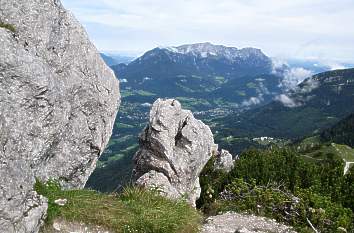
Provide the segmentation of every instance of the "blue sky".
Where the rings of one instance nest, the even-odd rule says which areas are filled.
[[[200,42],[209,42],[237,47],[256,47],[262,49],[268,56],[284,58],[309,58],[329,61],[354,62],[354,0],[173,0],[62,0],[65,7],[73,12],[74,14],[85,27],[96,46],[102,51],[117,51],[123,53],[138,54],[158,46],[170,46]]]

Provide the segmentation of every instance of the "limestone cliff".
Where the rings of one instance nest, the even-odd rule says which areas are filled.
[[[93,170],[97,160],[109,140],[120,100],[118,82],[113,73],[104,63],[82,27],[72,15],[66,11],[58,0],[0,0],[0,22],[12,25],[15,31],[0,27],[0,220],[0,232],[36,232],[45,214],[46,208],[46,200],[35,193],[32,188],[36,177],[44,181],[50,178],[59,179],[65,188],[78,188],[83,187],[88,177]]]
[[[195,119],[191,111],[182,109],[180,104],[177,100],[169,99],[165,100],[159,99],[153,104],[150,114],[150,117],[148,125],[140,137],[140,148],[135,157],[135,166],[134,173],[137,184],[147,187],[155,187],[159,188],[168,196],[172,198],[186,197],[193,206],[200,195],[199,175],[203,168],[210,158],[213,152],[217,150],[217,145],[215,145],[212,133],[209,127],[200,121]]]

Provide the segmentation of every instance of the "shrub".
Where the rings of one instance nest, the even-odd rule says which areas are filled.
[[[294,227],[300,232],[306,232],[310,230],[308,220],[321,232],[336,232],[339,227],[349,230],[353,230],[352,219],[354,216],[351,210],[347,208],[343,208],[340,204],[332,202],[329,197],[316,194],[310,189],[303,190],[299,189],[295,191],[296,196],[290,192],[281,188],[275,184],[264,186],[256,185],[256,181],[252,180],[250,184],[241,179],[234,179],[226,188],[221,195],[223,197],[213,204],[214,208],[221,212],[230,211],[245,212],[268,217],[275,219],[280,222],[283,222]]]
[[[226,184],[228,180],[227,176],[228,176],[226,172],[222,170],[215,169],[214,165],[216,158],[215,156],[212,156],[206,165],[203,169],[200,175],[201,194],[199,199],[197,201],[197,207],[201,209],[206,213],[210,214],[214,214],[213,209],[209,209],[210,204],[214,202],[215,200],[219,198],[219,194],[223,191]]]
[[[215,214],[219,212],[228,211],[246,212],[269,217],[293,226],[301,232],[311,232],[308,221],[322,232],[336,232],[339,227],[346,228],[349,232],[354,230],[354,203],[353,191],[354,187],[354,167],[343,177],[343,160],[338,156],[331,153],[323,153],[320,160],[313,159],[309,160],[300,155],[290,147],[282,148],[274,147],[266,150],[249,150],[242,154],[229,174],[224,174],[214,170],[210,164],[204,169],[200,178],[202,189],[202,195],[199,201],[200,205],[206,214]],[[210,190],[214,191],[212,198],[208,197]]]

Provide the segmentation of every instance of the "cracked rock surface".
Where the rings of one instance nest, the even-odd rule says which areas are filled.
[[[259,217],[251,215],[246,215],[230,212],[227,213],[210,217],[206,220],[206,224],[203,225],[201,233],[297,233],[292,228],[278,223],[274,220],[263,217]]]
[[[189,202],[194,206],[196,200],[200,195],[199,175],[203,168],[210,158],[213,152],[217,151],[217,145],[215,145],[212,133],[209,127],[199,120],[195,119],[191,111],[182,109],[180,104],[177,100],[171,99],[158,99],[153,105],[150,114],[149,123],[140,136],[140,149],[135,155],[134,160],[135,164],[134,173],[135,179],[137,184],[145,187],[152,187],[160,189],[165,195],[171,198],[175,198],[186,197]]]
[[[59,179],[65,188],[82,188],[95,166],[97,160],[109,140],[120,100],[118,81],[112,72],[104,63],[82,27],[72,15],[64,9],[59,0],[0,0],[0,21],[14,26],[16,32],[0,27],[0,220],[0,232],[12,233],[37,232],[46,212],[46,200],[33,191],[35,177],[45,181],[50,178]]]

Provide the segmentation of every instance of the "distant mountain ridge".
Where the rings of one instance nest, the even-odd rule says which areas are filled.
[[[181,74],[181,72],[188,72],[201,75],[221,75],[230,77],[234,76],[251,75],[270,73],[272,69],[272,60],[264,54],[258,49],[251,48],[239,49],[232,47],[228,47],[220,45],[214,45],[210,43],[200,43],[196,44],[184,45],[176,47],[158,47],[151,50],[129,64],[127,69],[132,73],[134,68],[138,72],[144,71],[148,73],[148,70],[154,68],[163,70],[161,66],[167,66],[168,70],[162,73],[169,75],[174,74]]]
[[[120,79],[123,79],[122,88],[128,90],[143,90],[155,94],[153,98],[144,98],[145,102],[153,102],[154,98],[159,97],[173,97],[202,98],[209,102],[208,107],[218,107],[221,99],[230,103],[234,106],[241,106],[243,102],[248,101],[252,97],[258,99],[253,102],[254,105],[269,101],[273,96],[281,91],[279,85],[282,78],[272,73],[273,69],[272,60],[263,53],[260,49],[250,48],[239,49],[220,45],[214,45],[210,43],[199,43],[197,44],[185,45],[174,47],[161,47],[155,48],[147,52],[127,65],[121,64],[112,66],[112,68]],[[213,103],[219,98],[218,104]],[[130,93],[128,98],[134,98]],[[199,110],[207,109],[202,106]]]
[[[276,97],[276,100],[264,106],[247,111],[236,116],[229,116],[218,120],[219,124],[224,125],[223,134],[230,135],[254,137],[267,136],[285,138],[289,139],[308,136],[330,127],[346,116],[354,112],[354,69],[347,69],[345,70],[338,70],[326,72],[319,74],[307,79],[294,90],[286,94],[282,94]]]
[[[134,57],[119,55],[115,54],[101,53],[100,54],[102,58],[108,66],[112,66],[122,64],[127,64],[134,60]]]
[[[265,56],[260,49],[252,48],[246,48],[238,49],[234,47],[229,47],[222,45],[214,45],[208,42],[205,43],[189,44],[173,47],[161,47],[161,49],[166,49],[172,52],[177,53],[193,55],[193,56],[206,58],[207,57],[222,57],[227,59],[231,61],[235,61],[239,59],[244,59],[248,57],[257,56],[267,60],[266,54]]]

